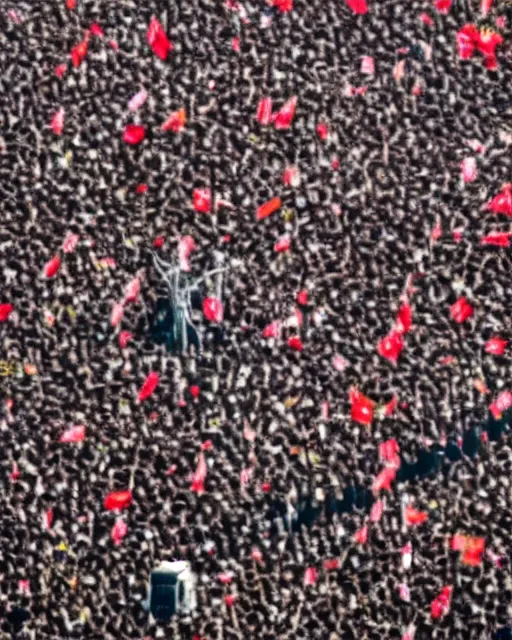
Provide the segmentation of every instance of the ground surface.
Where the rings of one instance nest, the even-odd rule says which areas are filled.
[[[230,7],[221,2],[111,1],[41,2],[0,3],[0,216],[1,304],[14,307],[0,325],[2,367],[0,441],[0,615],[3,637],[14,637],[16,618],[29,613],[24,629],[35,638],[225,638],[299,639],[400,638],[415,624],[417,638],[489,638],[512,617],[509,557],[511,451],[507,434],[440,472],[391,484],[380,522],[368,522],[368,509],[343,508],[289,534],[276,515],[280,508],[318,509],[352,485],[368,491],[382,469],[378,444],[396,438],[405,465],[446,440],[454,442],[489,419],[489,405],[511,385],[511,248],[480,244],[483,236],[511,231],[511,217],[484,209],[512,178],[510,6],[496,0],[485,19],[476,0],[455,0],[445,16],[429,1],[369,0],[369,13],[356,16],[344,2],[294,0],[291,12],[256,3]],[[228,268],[218,291],[216,277],[207,280],[199,294],[221,299],[224,317],[216,324],[195,310],[194,322],[202,341],[201,354],[174,354],[152,342],[150,330],[157,299],[167,294],[150,252],[177,263],[179,239],[191,235],[190,277],[199,277],[222,259]],[[189,558],[199,578],[197,620],[163,626],[151,625],[140,607],[150,570],[160,558]],[[500,32],[496,70],[485,69],[486,57],[477,49],[470,60],[460,60],[455,34],[468,22]],[[272,97],[274,114],[294,95],[298,104],[289,128],[262,125],[255,117],[261,98]],[[472,567],[448,546],[455,533],[484,537],[488,552]],[[174,46],[164,62],[148,46],[147,29],[154,15]],[[377,402],[371,426],[354,420],[352,388]],[[406,492],[429,519],[402,531],[400,503]],[[104,507],[107,494],[132,489],[133,502],[118,514]],[[446,585],[453,587],[449,612],[433,620],[430,604]],[[122,139],[127,123],[145,126],[145,140],[132,146]],[[194,189],[210,189],[210,214],[193,210]],[[140,403],[138,393],[150,371],[160,375],[155,391]],[[184,108],[187,120],[174,131],[160,130],[170,115]],[[396,316],[403,304],[411,308],[412,327],[396,331]],[[74,443],[59,442],[63,432],[85,424],[85,439]],[[474,313],[459,324],[453,305],[464,296]],[[257,221],[257,207],[280,196],[280,209]],[[478,175],[464,182],[460,163],[474,157]],[[390,350],[403,346],[394,365],[381,341],[395,327]],[[410,541],[414,551],[411,569],[403,570],[400,550]],[[94,23],[83,60],[69,58]],[[128,101],[143,88],[149,97],[136,111],[128,110]],[[300,173],[299,185],[283,184],[283,172],[294,165]],[[373,56],[374,74],[361,73],[361,57]],[[369,536],[363,545],[352,537],[369,523]],[[408,584],[411,602],[400,600],[399,584]],[[205,460],[204,493],[196,474]],[[274,245],[285,237],[290,249],[279,253]],[[261,334],[274,321],[276,338]],[[63,108],[63,131],[54,117]],[[502,351],[492,338],[506,341]]]

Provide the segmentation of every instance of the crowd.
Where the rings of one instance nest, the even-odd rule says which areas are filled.
[[[512,308],[512,102],[511,5],[504,0],[174,0],[47,0],[0,4],[0,637],[33,639],[328,640],[486,640],[511,638]],[[155,622],[143,609],[150,572],[161,560],[188,559],[197,577],[198,608],[193,616]]]

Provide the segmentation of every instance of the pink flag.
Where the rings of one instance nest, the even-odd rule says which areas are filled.
[[[128,109],[131,111],[135,111],[141,107],[146,101],[148,97],[148,93],[143,89],[137,93],[132,97],[128,103]]]
[[[375,71],[375,67],[374,58],[370,56],[363,56],[361,60],[361,73],[367,75],[373,75]]]
[[[122,302],[117,302],[114,306],[111,313],[110,321],[112,327],[117,327],[121,321],[124,313],[124,306]]]
[[[202,451],[199,455],[197,467],[192,479],[191,491],[201,494],[205,492],[204,483],[207,473],[207,467],[204,454]]]
[[[406,602],[410,602],[410,591],[407,584],[402,582],[399,586],[399,594],[402,601]]]
[[[379,499],[373,505],[370,514],[370,520],[373,522],[379,522],[383,514],[384,508],[384,504],[383,500]]]
[[[414,640],[416,632],[416,627],[414,624],[410,624],[405,631],[403,636],[401,640]]]
[[[55,135],[61,135],[63,131],[64,123],[64,109],[60,108],[55,114],[52,120],[51,125],[52,130]]]
[[[120,518],[116,520],[116,521],[111,531],[111,537],[115,545],[117,546],[121,544],[122,540],[126,535],[128,530],[127,524]]]
[[[475,157],[466,157],[461,164],[461,173],[463,181],[466,183],[472,182],[476,180],[478,176],[478,171]]]
[[[368,527],[369,526],[365,525],[364,526],[355,532],[354,537],[354,541],[358,543],[359,544],[363,545],[367,542],[368,536]]]
[[[490,10],[493,2],[493,0],[482,0],[481,3],[481,11],[482,17],[486,17]]]
[[[82,442],[85,438],[85,425],[77,425],[65,431],[60,437],[59,442],[64,443],[75,443]]]
[[[141,285],[139,277],[134,277],[130,282],[125,289],[125,293],[123,301],[124,304],[131,302],[135,302],[140,292],[140,287]]]
[[[193,236],[185,236],[180,239],[178,245],[178,256],[180,268],[182,271],[189,272],[191,269],[189,259],[191,253],[195,250],[196,246]]]
[[[240,480],[242,487],[243,487],[248,484],[249,481],[252,474],[252,469],[248,468],[244,468],[240,473]]]
[[[62,249],[64,253],[72,253],[76,247],[79,240],[79,236],[75,234],[68,234],[63,242]]]
[[[402,546],[401,552],[402,566],[404,570],[408,570],[411,566],[412,560],[412,554],[413,550],[412,543],[408,542],[403,548]]]
[[[318,574],[317,569],[313,567],[309,567],[305,570],[304,579],[304,586],[311,586],[315,584],[317,580]]]

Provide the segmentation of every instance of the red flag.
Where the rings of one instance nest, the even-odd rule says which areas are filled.
[[[397,467],[385,467],[378,475],[373,482],[372,487],[373,492],[377,494],[381,490],[385,490],[391,493],[391,484],[395,479],[397,472]]]
[[[270,200],[259,206],[257,210],[256,217],[258,221],[266,218],[276,211],[281,207],[281,200],[279,197],[275,197]]]
[[[75,68],[79,67],[81,63],[84,59],[87,53],[88,45],[88,32],[83,41],[77,44],[71,51],[71,55],[72,63]]]
[[[412,324],[412,312],[410,304],[406,301],[400,308],[398,312],[395,327],[395,331],[399,333],[407,333],[410,331]]]
[[[469,566],[478,566],[481,564],[483,555],[485,550],[485,538],[469,536],[465,539],[465,543],[462,550],[461,559],[462,563]]]
[[[512,235],[512,233],[508,232],[493,232],[483,237],[479,240],[481,245],[487,245],[503,247],[507,248],[510,247],[510,238]]]
[[[275,7],[282,13],[288,12],[292,10],[293,8],[293,0],[272,0],[271,4]]]
[[[486,209],[491,211],[497,214],[503,214],[508,216],[512,216],[512,184],[505,184],[500,192],[486,205]]]
[[[271,123],[272,117],[272,100],[270,97],[262,98],[258,104],[256,118],[262,126],[267,126]]]
[[[294,96],[287,101],[276,114],[273,115],[274,125],[277,130],[285,129],[291,128],[290,127],[295,114],[296,106],[298,97]]]
[[[49,278],[53,278],[58,272],[60,268],[61,264],[61,260],[59,255],[55,255],[50,261],[48,261],[44,267],[44,273],[45,277]]]
[[[211,209],[211,193],[209,189],[194,189],[193,194],[193,206],[196,211],[200,213],[210,213]]]
[[[211,322],[219,324],[223,321],[223,311],[224,313],[223,305],[221,301],[214,297],[208,297],[203,300],[203,311],[205,318]]]
[[[16,462],[13,462],[11,471],[10,475],[10,479],[12,482],[16,482],[19,478],[21,474],[18,466]]]
[[[458,323],[462,323],[473,315],[474,309],[465,297],[461,297],[451,306],[450,311],[450,315],[451,319]]]
[[[366,0],[345,0],[348,7],[356,14],[362,15],[368,13],[368,8]]]
[[[398,406],[398,396],[394,395],[392,399],[385,405],[384,410],[384,414],[386,417],[390,417]]]
[[[326,571],[335,570],[339,568],[340,564],[340,562],[338,558],[334,558],[330,559],[326,559],[323,564],[324,568]]]
[[[499,356],[503,355],[507,346],[508,341],[496,337],[488,340],[485,344],[485,351],[490,354]]]
[[[172,43],[169,40],[162,26],[155,16],[152,16],[147,33],[147,40],[154,53],[162,60],[166,60],[168,54],[172,51],[173,47]]]
[[[120,348],[124,350],[127,346],[129,341],[133,338],[133,334],[132,334],[128,331],[125,330],[120,332],[118,340]]]
[[[279,337],[281,328],[281,321],[274,321],[266,326],[262,331],[262,337],[267,338],[275,338]]]
[[[396,365],[399,356],[402,350],[404,345],[401,333],[395,330],[391,330],[378,344],[377,349],[379,355],[389,360]]]
[[[482,28],[479,33],[479,37],[476,41],[476,46],[480,53],[485,57],[486,67],[489,68],[493,68],[497,66],[496,59],[496,52],[495,54],[496,47],[503,43],[503,37],[499,34],[491,29]]]
[[[146,131],[144,126],[132,124],[128,124],[125,128],[123,135],[123,141],[131,145],[136,145],[143,141],[145,137]]]
[[[129,490],[120,490],[122,491],[112,492],[107,495],[104,500],[104,508],[108,510],[121,510],[125,509],[130,506],[133,500],[132,492]]]
[[[308,304],[308,290],[304,289],[298,292],[296,299],[297,299],[297,303],[302,306],[307,306]]]
[[[470,59],[475,51],[476,45],[480,37],[478,30],[474,24],[466,24],[457,32],[456,36],[459,59]]]
[[[435,2],[435,6],[438,12],[442,15],[446,15],[448,14],[452,4],[452,0],[436,0]]]
[[[90,29],[91,34],[96,37],[103,37],[104,33],[104,32],[100,25],[96,23],[92,23]]]
[[[141,403],[153,394],[159,382],[159,373],[152,371],[148,375],[140,390],[138,395],[138,399],[139,403]]]
[[[368,536],[368,527],[369,526],[365,525],[357,531],[354,535],[354,541],[358,543],[359,544],[363,545],[367,542]]]
[[[451,596],[453,588],[448,586],[444,586],[439,596],[434,599],[431,604],[431,612],[432,618],[437,619],[447,614],[449,610],[451,601]]]
[[[45,529],[49,530],[52,526],[53,521],[54,517],[54,512],[52,507],[50,507],[43,515],[43,524],[45,528]]]
[[[198,459],[198,464],[192,480],[191,490],[196,493],[201,494],[205,492],[204,483],[207,473],[207,467],[203,451],[201,452]]]
[[[177,111],[171,113],[167,119],[161,127],[162,131],[170,131],[178,133],[185,127],[186,121],[186,112],[184,108],[182,108]]]
[[[400,460],[398,454],[400,452],[400,448],[396,440],[397,439],[390,439],[386,441],[379,444],[379,459],[384,462],[388,463],[388,466],[397,467],[397,469],[400,465]]]
[[[428,513],[414,509],[413,507],[407,506],[405,510],[405,516],[406,524],[412,526],[416,526],[422,524],[428,520]]]
[[[365,396],[356,389],[352,387],[349,392],[349,399],[351,403],[351,417],[354,421],[367,426],[371,425],[374,414],[375,403],[369,398]]]
[[[321,122],[317,124],[316,130],[317,134],[322,141],[324,141],[328,138],[329,134],[328,124]]]
[[[8,303],[3,303],[5,304],[0,304],[0,322],[5,322],[8,318],[14,309],[13,305]]]
[[[288,338],[288,345],[292,350],[297,351],[303,351],[303,344],[301,338],[298,336],[292,336]]]

